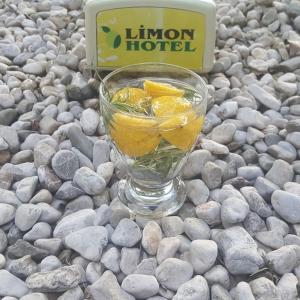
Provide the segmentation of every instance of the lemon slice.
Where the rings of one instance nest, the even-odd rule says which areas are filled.
[[[169,84],[156,82],[148,80],[145,80],[144,83],[144,89],[149,95],[153,97],[166,96],[183,96],[184,92],[184,90],[179,89]]]
[[[204,120],[204,116],[197,117],[196,112],[189,112],[182,115],[174,116],[163,122],[159,126],[159,131],[163,138],[171,144],[184,151],[190,150],[196,141],[198,135],[203,125]]]
[[[152,110],[155,116],[160,117],[167,117],[159,125],[159,132],[163,138],[171,144],[184,151],[189,151],[196,141],[198,135],[203,125],[204,117],[202,116],[199,117],[192,109],[191,103],[187,100],[183,98],[174,96],[162,96],[156,98],[152,100]]]
[[[158,129],[157,123],[155,120],[151,119],[135,117],[127,115],[120,113],[115,113],[112,117],[112,121],[110,127],[110,133],[113,140],[117,146],[120,151],[127,155],[131,157],[139,157],[145,155],[154,151],[160,142],[161,138]]]
[[[112,103],[117,102],[123,102],[133,106],[137,109],[142,111],[145,108],[150,105],[150,98],[151,98],[148,93],[144,90],[139,88],[127,87],[126,87],[119,90],[114,94],[112,99]]]

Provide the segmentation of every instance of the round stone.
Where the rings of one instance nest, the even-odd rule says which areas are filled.
[[[55,154],[52,159],[52,167],[57,176],[65,180],[73,179],[75,173],[78,168],[79,170],[79,161],[75,153],[69,150],[61,150]]]

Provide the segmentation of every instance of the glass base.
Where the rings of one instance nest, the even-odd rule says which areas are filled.
[[[169,215],[174,213],[181,208],[186,198],[186,190],[184,182],[180,178],[176,178],[162,185],[156,186],[149,186],[141,185],[130,178],[128,179],[124,179],[119,182],[119,198],[129,209],[134,214],[139,214],[153,218],[157,218]]]

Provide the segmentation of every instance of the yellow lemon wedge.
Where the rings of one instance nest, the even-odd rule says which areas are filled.
[[[139,157],[145,155],[154,151],[160,142],[161,138],[158,129],[157,122],[154,120],[141,117],[135,117],[120,113],[114,113],[112,117],[112,121],[110,127],[110,133],[113,140],[121,152],[131,157]]]
[[[163,122],[159,125],[159,131],[163,138],[173,145],[184,151],[189,151],[196,141],[198,135],[203,125],[204,120],[204,116],[197,117],[195,112],[191,111],[191,112],[171,117],[167,120]]]
[[[130,87],[126,87],[119,90],[113,95],[112,99],[112,103],[117,102],[123,102],[127,104],[132,105],[137,109],[142,111],[145,108],[149,105],[150,105],[150,100],[151,98],[148,93],[144,90],[139,88]]]
[[[159,132],[163,138],[173,145],[180,149],[184,151],[189,151],[195,142],[200,131],[203,125],[204,117],[202,116],[199,117],[192,109],[191,103],[187,100],[183,98],[174,96],[162,96],[156,98],[152,100],[152,110],[155,116],[160,117],[166,117],[159,125]]]
[[[169,84],[151,81],[149,80],[145,80],[144,83],[144,89],[149,95],[153,97],[166,96],[179,96],[179,97],[183,96],[185,90],[179,89]]]

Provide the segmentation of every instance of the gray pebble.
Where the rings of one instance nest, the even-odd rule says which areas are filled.
[[[220,300],[218,299],[227,300],[231,300],[233,299],[229,293],[225,288],[220,285],[216,284],[214,284],[211,288],[211,300]]]
[[[95,142],[93,150],[93,164],[95,169],[97,169],[99,165],[105,163],[109,161],[110,153],[110,147],[108,143],[104,140],[100,140]]]
[[[282,234],[277,231],[261,231],[263,232],[258,232],[255,236],[256,239],[264,245],[273,249],[277,249],[283,246],[284,244],[284,240]]]
[[[15,208],[11,205],[3,203],[0,203],[0,225],[3,225],[13,220],[15,216]]]
[[[222,182],[222,169],[216,164],[212,162],[207,162],[204,167],[202,173],[202,178],[205,183],[208,187],[208,188],[212,189],[216,188],[220,186]]]
[[[79,286],[73,288],[68,290],[61,295],[61,296],[56,299],[58,300],[80,300],[84,299],[84,294]]]
[[[110,271],[106,271],[100,278],[100,279],[93,283],[88,289],[89,293],[91,294],[94,299],[112,299],[133,300],[136,298],[127,293],[122,289],[121,288],[118,283],[115,275]]]
[[[97,226],[102,226],[106,225],[109,221],[111,214],[111,208],[109,207],[105,204],[102,204],[96,211],[96,215],[94,221],[94,225]]]
[[[209,285],[218,284],[222,285],[224,288],[228,289],[230,285],[230,280],[228,271],[221,265],[215,265],[208,271],[204,274],[204,276],[207,281]]]
[[[268,218],[267,217],[266,222],[267,228],[272,231],[276,231],[282,235],[282,236],[286,236],[288,234],[289,230],[289,226],[282,220],[274,216],[272,216]]]
[[[170,216],[168,217],[164,217],[161,219],[161,223],[162,229],[166,237],[171,237],[176,236],[183,233],[184,229],[184,224],[180,217],[176,216]]]
[[[134,246],[135,244],[141,240],[142,235],[140,229],[137,224],[133,221],[125,218],[120,221],[112,235],[111,239],[114,244],[119,246],[130,247]]]
[[[210,296],[210,294],[209,287],[205,278],[197,274],[194,278],[182,284],[178,289],[176,295],[171,299],[176,300],[199,300],[197,299],[205,300],[209,300]]]
[[[221,223],[221,206],[218,202],[214,201],[209,201],[209,202],[202,204],[198,205],[196,208],[196,213],[198,217],[199,218],[206,222],[207,224],[211,226],[218,225]]]
[[[50,225],[44,222],[40,222],[35,224],[34,224],[30,231],[27,232],[23,237],[24,240],[29,241],[34,241],[38,239],[46,238],[50,238],[51,236],[52,230]]]
[[[113,175],[114,171],[114,164],[112,162],[108,161],[109,162],[102,163],[98,165],[97,170],[97,174],[103,178],[106,182],[108,184]]]
[[[286,245],[288,246],[283,246],[280,248],[271,252],[267,253],[265,257],[266,263],[269,267],[277,273],[281,275],[291,272],[297,265],[299,263],[300,257],[300,246],[294,245]]]
[[[296,245],[300,246],[300,237],[296,235],[292,234],[287,234],[284,238],[284,245]]]
[[[27,255],[23,257],[15,260],[10,261],[8,268],[9,272],[10,272],[14,275],[24,280],[25,279],[30,275],[38,271],[38,267],[36,263],[32,260],[30,255]]]
[[[115,247],[111,247],[105,252],[104,252],[100,261],[104,265],[106,269],[108,269],[115,273],[121,272],[120,271],[120,254],[119,250]]]
[[[249,205],[250,210],[256,213],[260,216],[264,218],[266,218],[272,215],[272,211],[271,209],[265,201],[259,194],[255,188],[253,187],[244,187],[240,190],[247,201]]]
[[[255,182],[254,186],[257,191],[266,201],[270,201],[272,195],[275,190],[279,190],[280,189],[278,186],[267,179],[263,177],[258,177]]]
[[[164,287],[173,291],[175,291],[184,283],[191,279],[193,272],[193,268],[191,264],[187,262],[180,260],[176,258],[167,258],[157,267],[156,272],[156,277],[159,283]]]
[[[139,262],[140,253],[140,249],[136,248],[129,248],[123,247],[121,250],[121,257],[120,264],[120,268],[123,273],[127,275],[132,274],[136,268]]]
[[[258,178],[256,177],[264,176],[264,174],[260,167],[254,166],[244,166],[237,169],[237,175],[246,179],[251,182],[253,181],[253,182]]]
[[[223,124],[216,127],[212,130],[211,136],[212,140],[218,143],[223,144],[227,144],[231,142],[233,138],[234,134],[236,130],[236,126],[232,124]]]
[[[62,263],[61,262],[56,256],[52,255],[50,256],[48,256],[43,259],[40,264],[40,268],[41,272],[46,272],[54,270],[58,268],[62,267]]]
[[[100,121],[98,113],[94,110],[90,108],[87,109],[83,111],[80,119],[80,123],[83,129],[83,132],[88,135],[92,135],[95,133]]]
[[[46,143],[40,142],[34,148],[34,165],[37,167],[45,165],[50,165],[52,158],[55,155],[56,151],[54,147]]]
[[[52,167],[57,176],[61,178],[61,179],[68,180],[73,179],[75,173],[79,167],[79,161],[77,157],[72,151],[66,150],[60,150],[53,156],[52,161]]]
[[[59,238],[50,238],[48,239],[39,239],[34,242],[34,246],[38,247],[38,248],[46,250],[49,254],[54,255],[58,254],[62,247],[62,240]]]
[[[179,239],[176,237],[168,237],[170,238],[165,238],[160,241],[157,251],[157,255],[156,256],[158,264],[161,264],[165,259],[174,257],[179,248],[181,243]]]
[[[218,252],[218,248],[216,243],[214,241],[206,240],[195,240],[191,242],[190,251],[190,260],[193,266],[194,270],[196,274],[203,274],[209,270],[215,263],[217,256]]]
[[[159,285],[155,277],[150,275],[136,274],[131,274],[124,278],[121,287],[126,291],[135,297],[139,299],[145,299],[149,297],[153,296],[157,293],[159,289]]]
[[[277,289],[278,288],[281,295],[282,299],[296,299],[298,295],[297,284],[298,286],[298,280],[296,276],[292,273],[287,273],[282,276],[277,285]]]
[[[87,265],[86,272],[86,278],[88,282],[92,284],[98,280],[101,276],[104,270],[103,264],[95,262],[91,262]]]
[[[186,218],[184,221],[184,230],[185,234],[189,237],[190,240],[208,240],[210,237],[210,229],[208,225],[202,220],[197,218]]]
[[[26,283],[29,289],[35,290],[39,290],[41,292],[62,292],[74,287],[83,282],[85,273],[82,267],[78,265],[71,265],[69,266],[65,266],[61,268],[47,272],[43,272],[35,273],[31,275],[26,279]]]
[[[79,188],[74,185],[72,181],[65,181],[60,187],[56,193],[55,195],[58,199],[67,200],[71,200],[80,196],[84,194],[84,192]]]
[[[260,277],[260,278],[254,280],[250,282],[250,286],[255,299],[269,299],[280,300],[281,298],[279,291],[272,281],[264,277]]]
[[[5,233],[1,228],[0,231],[0,253],[3,253],[7,246],[8,241]]]
[[[21,297],[29,292],[28,288],[25,283],[25,282],[20,279],[12,274],[6,270],[0,270],[0,295],[4,295],[8,296],[17,297],[17,298]],[[10,287],[14,287],[13,289]]]
[[[83,228],[94,225],[93,224],[96,213],[91,209],[86,209],[79,211],[69,215],[61,219],[57,224],[53,232],[53,237],[58,238],[63,238],[67,236],[69,234]]]
[[[225,155],[229,153],[229,150],[227,146],[220,144],[212,140],[206,139],[202,139],[201,142],[201,148],[208,151],[214,155]]]
[[[90,195],[95,195],[100,194],[104,191],[106,184],[105,180],[96,173],[88,168],[86,167],[82,167],[76,171],[73,179],[74,183],[78,185],[85,192]]]
[[[22,204],[17,208],[16,213],[15,219],[15,223],[19,229],[23,231],[27,231],[29,229],[37,222],[41,214],[41,208],[33,204]]]
[[[58,190],[62,183],[59,177],[57,177],[53,171],[47,166],[43,166],[40,166],[37,171],[39,179],[39,181],[42,187],[50,191],[51,192],[55,192]]]
[[[202,204],[206,202],[209,196],[209,190],[205,183],[201,180],[199,179],[193,179],[195,180],[186,181],[187,195],[188,198],[196,205]]]
[[[142,239],[142,245],[146,252],[151,255],[156,255],[157,250],[162,239],[162,232],[160,226],[154,221],[149,221],[145,226],[143,230]]]
[[[250,287],[249,284],[243,281],[242,281],[238,283],[235,290],[235,295],[234,299],[237,300],[255,300],[255,299],[253,295]]]
[[[237,119],[241,121],[242,122],[244,126],[248,127],[250,126],[254,127],[258,129],[263,129],[267,126],[268,122],[269,119],[261,114],[260,112],[255,110],[248,107],[241,107],[243,108],[239,108],[237,115]]]
[[[29,202],[33,194],[34,193],[38,183],[38,177],[36,176],[32,176],[34,177],[28,177],[21,180],[18,184],[16,192],[17,197],[23,202]]]
[[[106,246],[108,242],[108,234],[106,228],[99,226],[90,226],[83,228],[69,234],[65,238],[65,242],[66,246],[78,252],[83,257],[89,260],[94,261],[98,261],[101,257],[102,251]]]
[[[145,258],[147,259],[143,259],[137,266],[134,272],[135,273],[140,274],[151,275],[155,275],[155,271],[157,267],[157,262],[155,258]]]

